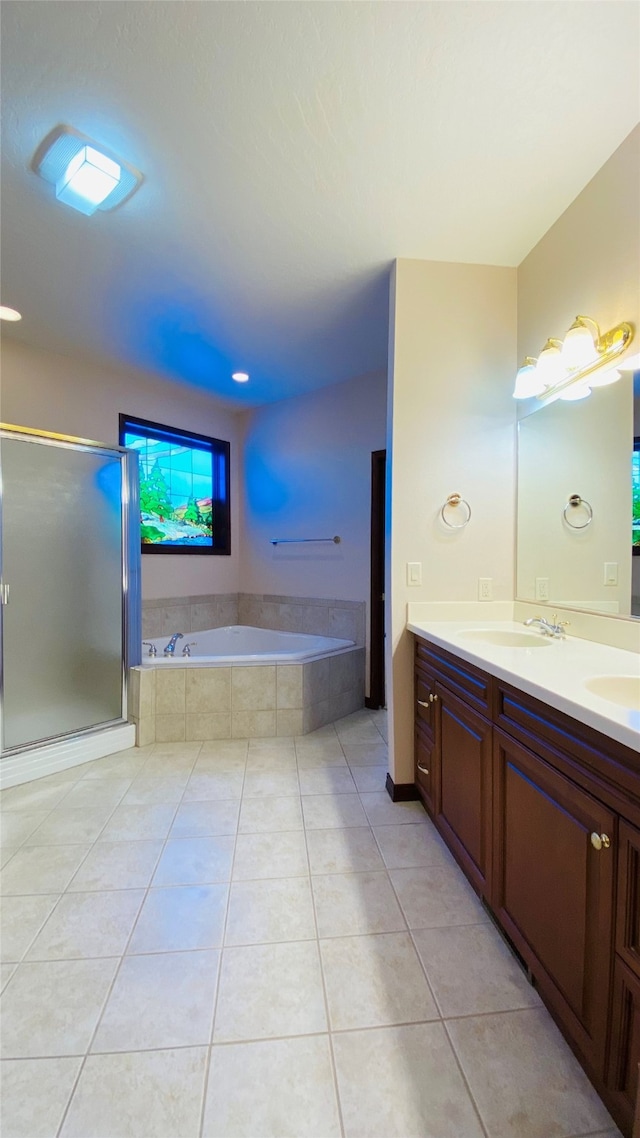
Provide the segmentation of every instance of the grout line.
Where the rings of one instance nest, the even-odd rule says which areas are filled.
[[[491,1138],[488,1127],[486,1126],[478,1105],[472,1091],[461,1061],[449,1033],[447,1029],[446,1021],[442,1020],[442,1025],[453,1056],[468,1094],[470,1101],[478,1119],[483,1132],[488,1138]]]
[[[165,848],[181,801],[181,798],[174,810],[173,817],[147,886],[136,916],[118,962],[113,976],[102,1004],[81,1063],[68,1101],[57,1132],[57,1138],[60,1138],[61,1133],[85,1066],[87,1059],[91,1053],[91,1048],[95,1039],[107,1006],[126,957],[126,953],[136,928],[141,913],[149,893],[152,881]]]
[[[204,1125],[207,1097],[210,1078],[215,1026],[221,985],[224,959],[224,951],[231,897],[231,892],[239,832],[240,816],[242,799],[246,777],[246,759],[245,761],[239,811],[229,874],[230,874],[223,926],[221,934],[221,947],[213,1001],[211,1024],[205,1067],[198,1134],[202,1136]],[[249,749],[247,746],[247,758]]]
[[[307,838],[307,832],[305,828],[304,833],[305,847],[309,872],[309,885],[311,898],[313,918],[316,935],[316,946],[318,956],[327,1028],[329,1050],[334,1089],[341,1136],[345,1138],[346,1132],[338,1081],[336,1061],[332,1037],[332,1029],[324,966],[322,958],[316,908],[316,901],[311,873],[311,868]]]

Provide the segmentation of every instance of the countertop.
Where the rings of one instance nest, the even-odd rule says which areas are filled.
[[[540,633],[514,621],[433,621],[407,622],[407,629],[423,640],[433,643],[556,709],[635,750],[640,752],[640,710],[632,710],[591,693],[585,686],[585,681],[596,676],[637,676],[640,684],[640,654],[567,635],[565,639],[544,638],[548,646],[530,648],[497,646],[486,643],[467,640],[460,634],[475,629]]]

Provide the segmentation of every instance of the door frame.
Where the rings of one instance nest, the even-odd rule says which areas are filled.
[[[386,450],[378,450],[371,453],[371,546],[370,569],[370,675],[369,696],[365,701],[367,707],[377,709],[385,706],[385,641],[384,624],[385,602],[385,504],[386,482]]]

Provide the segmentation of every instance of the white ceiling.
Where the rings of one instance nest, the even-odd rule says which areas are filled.
[[[7,334],[42,347],[180,378],[242,404],[261,403],[385,367],[387,346],[387,277],[395,256],[517,265],[625,137],[640,117],[640,5],[616,0],[459,2],[226,2],[158,0],[4,0],[2,5],[3,191],[2,303],[20,308],[25,318]],[[35,149],[46,134],[59,122],[71,124],[143,170],[146,181],[121,209],[89,218],[56,203],[50,186],[28,170]],[[240,389],[229,378],[237,367],[251,372],[251,383]]]

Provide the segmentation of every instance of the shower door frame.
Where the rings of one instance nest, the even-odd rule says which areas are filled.
[[[121,464],[121,611],[122,646],[121,667],[121,715],[115,719],[8,748],[4,748],[4,653],[0,651],[0,760],[34,752],[50,745],[92,736],[114,727],[128,725],[128,670],[141,662],[141,568],[139,526],[139,481],[137,456],[134,451],[117,445],[104,444],[63,434],[0,422],[0,443],[6,439],[108,456],[119,460]],[[4,607],[10,603],[9,582],[3,583],[3,552],[2,529],[0,525],[0,646],[3,646],[3,627]],[[0,463],[0,519],[2,515],[3,488]]]

